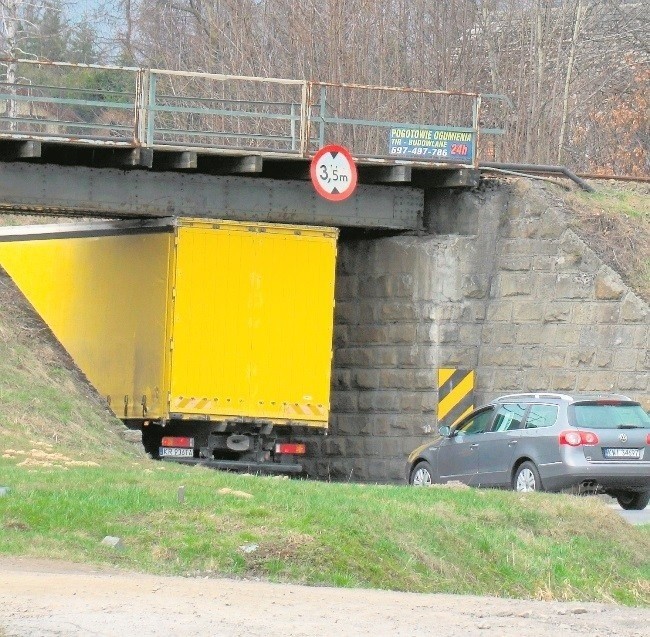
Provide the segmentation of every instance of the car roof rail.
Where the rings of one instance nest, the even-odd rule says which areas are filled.
[[[507,400],[511,400],[515,398],[520,399],[538,399],[547,398],[573,401],[571,396],[565,394],[549,392],[530,392],[526,393],[511,394],[498,397],[495,401],[500,403]]]

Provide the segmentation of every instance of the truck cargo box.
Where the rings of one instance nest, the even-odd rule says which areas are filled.
[[[277,424],[297,423],[320,428],[328,426],[337,229],[214,220],[176,219],[169,228],[94,236],[74,232],[75,225],[62,225],[56,239],[28,238],[0,241],[0,263],[100,393],[106,397],[113,412],[126,421],[164,422],[171,420],[228,421],[237,420]]]

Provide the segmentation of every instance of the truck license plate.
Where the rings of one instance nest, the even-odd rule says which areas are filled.
[[[190,448],[161,447],[159,449],[159,456],[162,457],[190,457],[190,458],[194,456],[194,450]]]
[[[604,448],[604,454],[605,458],[632,458],[636,459],[640,458],[640,449],[613,448]]]

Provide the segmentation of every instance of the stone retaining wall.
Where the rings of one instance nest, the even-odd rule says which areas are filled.
[[[307,464],[309,473],[323,479],[386,482],[402,481],[406,456],[436,425],[437,369],[447,367],[476,370],[476,403],[482,403],[506,391],[618,391],[642,400],[649,408],[650,370],[650,308],[569,228],[569,218],[553,195],[553,188],[518,180],[486,187],[476,193],[449,191],[428,199],[427,226],[433,234],[375,239],[342,239],[339,246],[331,427],[328,436],[308,439],[313,452]]]

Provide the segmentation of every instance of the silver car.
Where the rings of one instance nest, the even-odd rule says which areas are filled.
[[[469,414],[451,428],[444,426],[439,428],[439,437],[413,451],[407,460],[407,480],[411,485],[420,486],[458,481],[472,486],[506,488],[522,491],[570,491],[604,493],[614,496],[624,509],[644,509],[650,500],[650,417],[637,402],[620,395],[568,395],[552,393],[525,393],[503,396]]]

